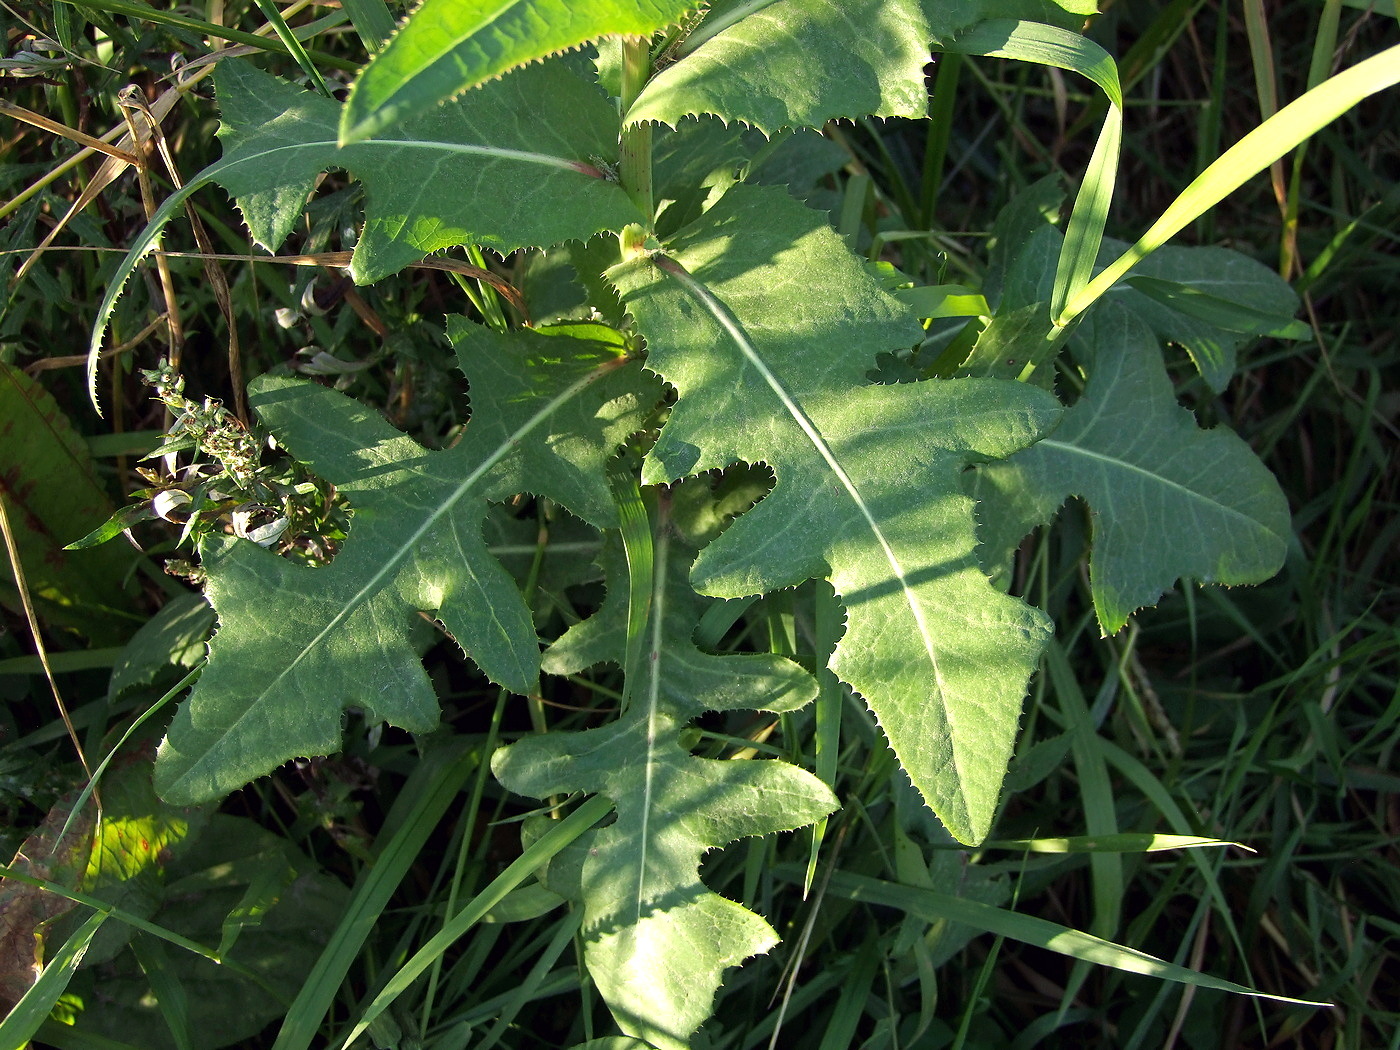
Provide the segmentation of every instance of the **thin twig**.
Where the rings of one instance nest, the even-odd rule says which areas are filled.
[[[74,725],[56,682],[49,660],[25,576],[18,548],[11,526],[5,496],[0,492],[0,526],[18,594],[26,616],[32,640],[62,720],[86,775],[91,781],[92,773]],[[100,815],[101,803],[94,791]]]
[[[81,354],[37,359],[25,366],[24,371],[32,377],[46,371],[86,365],[88,358],[88,354]],[[105,348],[100,352],[99,359],[105,361],[135,348],[166,322],[166,317],[163,313],[152,320],[134,336],[115,347]]]
[[[33,126],[71,140],[89,149],[101,152],[126,164],[133,164],[138,162],[135,155],[119,147],[110,145],[99,139],[6,100],[0,98],[0,113],[29,124]]]
[[[161,291],[166,307],[166,321],[169,339],[169,356],[172,366],[178,370],[181,366],[185,337],[172,275],[165,257],[157,255],[156,262]],[[142,109],[132,102],[132,94],[140,90],[130,85],[119,93],[118,102],[139,155],[145,153],[145,143],[133,115]],[[152,220],[158,208],[150,180],[148,164],[143,158],[135,167],[143,207],[148,223]]]
[[[214,256],[213,245],[192,201],[187,199],[184,208],[199,250],[205,274],[225,322],[228,334],[228,371],[233,393],[235,414],[246,427],[249,420],[242,369],[240,340],[229,285]],[[176,191],[183,189],[183,182],[158,121],[137,88],[123,91],[123,105],[138,109],[146,119],[154,142]]]
[[[109,155],[75,201],[16,272],[13,282],[18,282],[37,261],[77,213],[83,210],[113,181],[122,174],[129,162]],[[86,147],[63,162],[0,209],[0,219],[63,173],[97,151],[96,147]],[[96,141],[118,140],[118,148],[125,154],[139,147],[130,131],[129,124],[125,122]],[[154,113],[164,115],[173,108],[181,89],[172,88],[166,91],[152,108]],[[123,127],[127,128],[126,134],[121,134]]]
[[[1164,1043],[1164,1050],[1173,1050],[1188,1017],[1196,992],[1196,986],[1187,985],[1184,989],[1178,1008],[1173,1018]],[[1198,971],[1202,969],[1209,937],[1211,912],[1206,911],[1196,932],[1189,963],[1190,968]]]

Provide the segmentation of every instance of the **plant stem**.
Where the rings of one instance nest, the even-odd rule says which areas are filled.
[[[651,74],[651,62],[648,42],[643,38],[623,40],[623,59],[621,111],[624,123],[621,135],[620,168],[619,172],[622,185],[644,216],[649,227],[654,216],[652,176],[652,128],[650,124],[625,125],[626,115]]]

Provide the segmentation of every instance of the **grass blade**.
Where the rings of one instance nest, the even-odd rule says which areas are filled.
[[[624,711],[630,706],[634,691],[634,684],[644,680],[643,657],[646,644],[645,630],[651,610],[654,591],[655,563],[651,523],[635,475],[615,464],[610,470],[608,480],[617,506],[629,577],[629,599],[627,624],[624,689],[622,707]]]
[[[1083,75],[1101,89],[1111,104],[1073,207],[1057,269],[1052,300],[1052,315],[1059,316],[1067,302],[1087,284],[1100,246],[1116,180],[1122,133],[1123,101],[1116,63],[1099,45],[1075,33],[1036,23],[995,20],[983,23],[948,46],[950,51],[1018,60],[1069,70]]]
[[[926,139],[921,178],[920,197],[922,226],[926,229],[934,229],[938,200],[944,178],[949,144],[951,139],[954,109],[958,95],[957,88],[964,60],[957,52],[948,52],[939,61],[936,81],[930,102],[928,131]]]
[[[1132,948],[1121,945],[1040,918],[933,891],[844,872],[834,872],[831,878],[829,892],[850,900],[896,908],[931,922],[943,921],[960,922],[1006,938],[1041,947],[1069,957],[1174,982],[1297,1005],[1322,1007],[1328,1004],[1265,993],[1168,962]],[[797,883],[803,878],[802,868],[783,864],[773,874]]]
[[[359,1021],[340,1045],[342,1050],[347,1050],[380,1014],[463,935],[512,890],[527,880],[545,863],[609,812],[613,804],[606,798],[595,796],[557,824],[532,844],[438,933],[407,961],[387,983],[365,1010]]]
[[[1073,671],[1062,643],[1053,639],[1047,647],[1046,666],[1070,737],[1073,762],[1080,788],[1085,824],[1091,836],[1113,837],[1119,833],[1115,798],[1092,713]],[[1117,935],[1121,922],[1126,886],[1123,859],[1118,853],[1095,851],[1090,854],[1093,913],[1089,928],[1091,934],[1107,940]],[[1088,967],[1081,961],[1073,970],[1066,985],[1065,1000],[1074,999],[1088,974]]]
[[[270,0],[254,0],[258,7],[267,19],[273,30],[317,90],[327,98],[332,97],[331,91],[317,68],[288,26],[275,4]]]
[[[988,841],[982,844],[983,849],[1003,849],[1036,853],[1145,853],[1218,846],[1233,846],[1243,849],[1251,849],[1241,844],[1203,836],[1158,834],[1139,832],[1124,832],[1108,835],[1089,835]]]
[[[291,1006],[276,1039],[272,1050],[304,1050],[311,1046],[343,980],[400,883],[413,865],[426,841],[474,768],[473,755],[457,747],[438,750],[425,754],[399,796],[404,811],[399,819],[391,812],[389,826],[398,825],[359,884],[342,919]]]
[[[396,29],[395,19],[383,0],[342,0],[341,6],[349,16],[352,24],[367,50],[372,53],[379,50]]]
[[[157,10],[145,4],[126,0],[62,0],[79,8],[100,11],[195,32],[203,36],[249,46],[261,51],[274,51],[292,55],[287,43],[169,11]],[[350,72],[356,71],[360,66],[354,61],[322,52],[316,51],[307,53],[322,65]],[[328,27],[323,19],[318,25],[319,30]]]
[[[1056,325],[1066,325],[1090,306],[1134,267],[1138,262],[1255,175],[1366,98],[1400,82],[1400,45],[1396,45],[1354,66],[1309,91],[1248,133],[1204,170],[1162,214],[1139,241],[1079,291],[1056,316]]]
[[[220,965],[224,965],[266,988],[268,987],[259,975],[241,966],[223,959],[214,951],[183,936],[83,892],[69,889],[53,882],[28,875],[9,866],[0,864],[0,876],[13,879],[40,888],[96,910],[105,917],[113,918],[135,929],[184,949]],[[8,1045],[0,1041],[0,1046]]]
[[[131,947],[146,978],[177,1050],[195,1050],[196,1045],[193,1040],[189,1022],[188,997],[176,970],[171,966],[163,946],[158,940],[138,937],[131,942]]]
[[[67,941],[50,962],[45,966],[41,975],[0,1023],[0,1046],[21,1048],[25,1046],[47,1017],[67,986],[98,930],[108,917],[107,913],[99,911],[89,917]]]
[[[51,1046],[56,1050],[148,1050],[146,1048],[104,1037],[47,1017],[39,1027],[35,1034],[44,1046]]]

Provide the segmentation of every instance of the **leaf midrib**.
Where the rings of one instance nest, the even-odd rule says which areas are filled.
[[[193,193],[242,165],[264,160],[273,154],[305,149],[340,148],[334,140],[320,140],[280,146],[242,156],[226,156],[207,167],[165,200],[152,216],[136,241],[118,266],[110,282],[94,323],[88,349],[87,380],[89,399],[101,415],[96,389],[97,369],[103,336],[122,290],[141,259],[158,245],[165,226]],[[580,162],[556,156],[501,148],[437,142],[382,139],[368,139],[353,145],[389,144],[405,148],[440,148],[467,155],[492,156],[500,159],[536,163],[588,176]]]
[[[942,670],[923,611],[914,594],[896,554],[857,487],[815,425],[758,353],[741,325],[724,304],[675,260],[658,254],[653,260],[660,269],[672,275],[683,289],[709,312],[726,332],[744,358],[754,367],[840,482],[855,505],[881,549],[899,586],[918,628],[934,677],[939,697],[946,696]],[[951,705],[944,704],[943,709],[951,740],[957,737]],[[960,783],[966,781],[958,749],[953,747],[953,760]]]
[[[505,0],[493,12],[481,18],[475,26],[461,34],[445,34],[446,42],[442,48],[419,63],[416,71],[408,77],[401,74],[389,80],[381,101],[374,105],[355,125],[344,128],[342,136],[347,145],[367,140],[354,138],[355,133],[364,128],[378,130],[393,120],[406,104],[399,98],[415,80],[431,76],[440,62],[483,28],[498,19],[506,11],[525,0]],[[359,101],[353,98],[345,111],[347,117]],[[372,62],[368,69],[377,71],[378,64]],[[354,87],[357,95],[362,88],[358,82]],[[461,86],[460,90],[466,90],[471,84]]]
[[[191,763],[183,774],[170,783],[168,790],[172,792],[179,786],[188,782],[214,756],[219,741],[230,735],[246,720],[259,711],[259,703],[275,688],[327,637],[340,626],[379,589],[381,585],[412,551],[418,542],[497,464],[527,436],[565,404],[610,370],[610,364],[604,364],[576,381],[540,409],[519,428],[507,435],[424,521],[381,565],[370,578],[318,634],[297,653],[259,693],[238,716],[225,724],[226,728],[197,760]]]
[[[555,155],[499,147],[421,139],[377,139],[371,138],[352,142],[343,147],[334,140],[313,140],[274,147],[243,156],[233,156],[219,163],[219,175],[236,166],[255,160],[263,160],[276,153],[306,149],[319,150],[329,148],[338,152],[377,146],[388,146],[407,149],[419,149],[476,156],[483,156],[555,167],[581,174],[579,161]]]
[[[1258,519],[1232,507],[1218,502],[1197,491],[1161,474],[1155,473],[1129,461],[1092,450],[1083,446],[1075,445],[1049,438],[1039,440],[1038,445],[1074,454],[1134,473],[1177,491],[1186,497],[1188,501],[1202,503],[1274,536],[1283,542],[1283,538]]]
[[[669,536],[664,528],[656,539],[654,548],[653,591],[651,603],[652,629],[647,678],[646,744],[644,762],[640,839],[633,923],[640,924],[645,906],[645,893],[649,839],[649,825],[655,786],[657,759],[657,741],[662,679],[661,654],[663,650],[663,627],[666,611],[669,547]]]

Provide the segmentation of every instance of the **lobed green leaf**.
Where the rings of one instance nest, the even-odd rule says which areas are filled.
[[[691,577],[700,593],[737,598],[828,576],[849,613],[847,629],[831,661],[833,671],[865,697],[909,776],[954,836],[975,842],[987,833],[1013,742],[1021,703],[1049,627],[1043,616],[994,589],[978,567],[972,505],[959,491],[958,476],[975,459],[1003,457],[1033,441],[1059,417],[1059,405],[1048,393],[1020,384],[987,379],[867,386],[863,377],[878,353],[916,343],[922,331],[898,301],[884,293],[821,217],[779,192],[737,186],[658,255],[626,261],[610,273],[651,348],[647,364],[678,389],[677,403],[644,467],[643,480],[661,482],[737,462],[768,463],[777,477],[772,492],[701,553]]]
[[[697,874],[702,854],[738,838],[795,829],[823,817],[837,806],[829,789],[810,773],[780,761],[723,761],[693,756],[678,739],[688,720],[708,710],[793,710],[816,695],[816,681],[795,663],[774,655],[714,655],[701,652],[691,640],[707,601],[694,594],[685,579],[693,556],[671,534],[664,518],[654,541],[654,583],[647,612],[645,656],[627,690],[632,702],[621,718],[606,727],[583,732],[534,735],[497,752],[492,764],[496,775],[511,790],[540,799],[577,790],[601,794],[616,804],[617,822],[588,836],[566,861],[553,863],[544,879],[551,890],[583,902],[585,956],[591,976],[624,1032],[666,1049],[689,1047],[688,1037],[709,1015],[724,969],[772,946],[778,939],[764,919],[706,889]],[[610,596],[599,613],[568,631],[549,651],[546,664],[555,673],[569,673],[601,661],[626,663],[629,646],[628,568],[618,543],[604,557]]]
[[[681,21],[699,6],[699,0],[591,0],[587,3],[560,0],[426,0],[355,81],[341,124],[340,140],[347,143],[366,139],[518,66],[614,34],[649,37],[658,30]]]
[[[885,0],[776,0],[765,4],[718,5],[679,48],[680,59],[655,75],[626,116],[629,122],[658,121],[674,127],[681,118],[709,113],[750,124],[769,134],[782,127],[821,127],[831,119],[867,116],[925,117],[928,101],[924,72],[932,47],[948,43],[961,31],[987,19],[1042,19],[1075,29],[1096,9],[1092,0]]]
[[[1236,373],[1238,348],[1258,335],[1277,332],[1300,334],[1289,323],[1299,307],[1298,295],[1275,271],[1238,252],[1220,247],[1166,245],[1139,262],[1134,275],[1106,292],[1105,300],[1120,303],[1148,326],[1162,343],[1170,342],[1185,349],[1211,390],[1222,392]],[[1103,264],[1126,248],[1125,243],[1106,238],[1099,259]],[[1092,327],[1097,318],[1092,313],[1085,321]]]
[[[164,228],[194,192],[215,181],[237,199],[255,241],[274,249],[289,236],[321,172],[344,167],[364,182],[367,198],[366,224],[352,260],[351,274],[361,283],[378,280],[438,249],[476,243],[505,254],[523,248],[586,239],[599,230],[617,230],[642,218],[624,191],[603,173],[617,158],[617,117],[606,98],[560,63],[531,67],[480,90],[460,105],[407,120],[390,135],[339,149],[335,137],[339,106],[240,62],[223,62],[217,75],[225,155],[166,199],[120,263],[98,311],[88,349],[88,395],[97,406],[96,375],[101,342],[118,297],[140,260],[159,245]]]
[[[1238,349],[1261,333],[1296,338],[1303,333],[1291,319],[1300,305],[1297,294],[1276,272],[1240,252],[1218,246],[1166,246],[1140,261],[1134,274],[1107,290],[1106,299],[1121,304],[1146,325],[1160,341],[1184,347],[1210,388],[1221,392],[1235,374]],[[1048,221],[1062,198],[1056,180],[1045,180],[1010,203],[997,220],[987,294],[998,304],[993,326],[978,344],[979,352],[1020,312],[1044,318],[1054,293],[1055,257],[1062,254],[1063,237]],[[1014,376],[1030,354],[1027,350],[1051,339],[1061,344],[1068,332],[1047,323],[1039,331],[1028,325]],[[1098,264],[1106,264],[1126,248],[1126,243],[1105,237],[1099,251]],[[1087,315],[1071,341],[1092,342],[1095,314]],[[987,352],[977,354],[978,359],[999,360]]]
[[[418,112],[379,136],[340,148],[335,141],[340,106],[271,77],[244,63],[225,63],[217,74],[225,158],[208,174],[236,197],[255,240],[271,249],[282,243],[297,219],[320,171],[343,167],[365,184],[366,225],[352,262],[352,274],[362,283],[380,279],[436,249],[477,243],[505,254],[523,247],[548,245],[623,226],[640,218],[624,192],[594,165],[617,156],[617,119],[605,96],[558,62],[522,70],[478,90],[452,107]]]
[[[1093,353],[1086,393],[1048,437],[1005,461],[979,467],[975,486],[984,538],[993,556],[1011,551],[1031,528],[1050,519],[1069,495],[1081,496],[1089,504],[1093,526],[1090,578],[1095,610],[1104,633],[1116,633],[1136,609],[1152,604],[1181,577],[1224,584],[1261,583],[1281,567],[1290,533],[1287,503],[1275,479],[1240,438],[1225,428],[1202,431],[1189,411],[1177,404],[1153,333],[1123,306],[1104,304],[1095,317]]]
[[[744,710],[790,711],[803,706],[817,695],[815,680],[791,660],[771,654],[743,654],[718,656],[702,651],[692,640],[703,612],[716,600],[698,595],[689,584],[689,574],[695,556],[683,557],[673,551],[666,567],[669,577],[657,581],[660,591],[666,594],[660,629],[669,669],[674,673],[655,679],[663,701],[682,718],[693,718],[707,711]],[[569,629],[544,653],[543,667],[550,674],[569,675],[608,661],[622,665],[629,635],[628,566],[618,543],[608,543],[600,555],[608,596],[597,613]]]
[[[192,800],[218,797],[293,757],[337,750],[342,710],[348,705],[417,733],[434,728],[438,707],[410,634],[418,612],[432,613],[493,681],[522,694],[536,689],[540,658],[533,625],[518,589],[481,540],[486,501],[525,491],[548,495],[597,525],[611,522],[603,465],[655,401],[656,387],[618,356],[617,334],[598,324],[504,337],[473,325],[457,324],[451,329],[464,370],[470,368],[474,414],[463,439],[452,450],[429,452],[356,402],[313,384],[269,375],[253,383],[250,401],[277,439],[338,487],[353,507],[351,534],[331,564],[313,569],[278,558],[252,543],[215,539],[202,548],[210,600],[220,617],[206,670],[161,747],[156,773],[157,787],[166,799]]]

